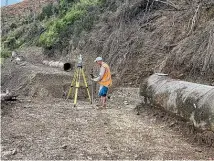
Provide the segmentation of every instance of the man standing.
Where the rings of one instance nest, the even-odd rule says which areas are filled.
[[[106,106],[107,95],[108,89],[112,84],[111,74],[109,66],[104,62],[103,61],[101,57],[97,57],[94,62],[96,62],[100,67],[100,71],[99,76],[91,80],[98,82],[100,85],[99,91],[99,95],[101,98],[101,105],[104,109]]]

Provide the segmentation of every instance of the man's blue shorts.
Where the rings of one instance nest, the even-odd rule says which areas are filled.
[[[108,87],[103,86],[100,90],[99,92],[99,96],[104,96],[105,97],[106,96],[108,91]]]

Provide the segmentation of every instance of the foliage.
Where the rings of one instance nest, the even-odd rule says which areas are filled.
[[[10,50],[6,49],[2,49],[1,52],[1,58],[6,58],[10,57],[12,52]]]
[[[79,39],[80,35],[84,34],[91,29],[94,23],[98,18],[99,13],[101,10],[100,6],[106,1],[104,0],[60,0],[59,4],[54,3],[48,5],[43,8],[41,14],[37,15],[37,17],[35,20],[35,16],[32,11],[31,14],[26,16],[26,17],[21,19],[21,24],[19,25],[15,22],[8,26],[9,28],[8,32],[3,36],[1,41],[4,47],[4,52],[3,56],[6,56],[8,53],[8,51],[16,49],[25,45],[32,45],[32,44],[46,48],[51,48],[54,46],[63,47],[67,46],[71,38],[78,44]]]
[[[25,27],[23,26],[20,27],[15,30],[11,32],[10,32],[8,37],[15,37],[15,39],[17,39],[23,35],[25,31]]]
[[[14,29],[16,30],[11,31],[5,36],[1,39],[3,45],[6,51],[7,50],[13,50],[18,48],[24,45],[32,45],[30,44],[35,43],[36,45],[36,40],[35,42],[36,38],[38,42],[38,37],[39,37],[41,32],[43,29],[42,24],[41,26],[40,22],[35,22],[27,25],[23,25],[18,28]]]
[[[4,41],[4,48],[13,49],[17,48],[16,47],[16,41],[15,37],[8,37],[6,41]]]
[[[60,0],[59,8],[59,12],[61,16],[65,14],[66,14],[66,13],[69,9],[74,3],[78,2],[78,0]]]
[[[38,15],[37,19],[41,21],[45,19],[45,18],[49,18],[55,14],[58,14],[59,12],[59,11],[58,7],[52,4],[52,3],[50,4],[49,4],[46,6],[42,8],[42,12]]]
[[[57,18],[53,21],[47,24],[46,28],[46,32],[43,33],[40,37],[39,43],[44,47],[51,47],[55,43],[60,40],[59,39],[60,34],[65,31],[68,27],[72,25],[77,21],[84,17],[87,13],[87,10],[89,7],[96,6],[102,2],[99,0],[80,0],[79,2],[73,3],[73,4],[69,10],[61,17]],[[62,5],[66,0],[62,0],[60,5]],[[89,21],[89,26],[90,26],[90,22]],[[90,28],[91,27],[86,27],[86,28]],[[64,11],[60,12],[63,13]]]
[[[17,28],[17,25],[14,23],[13,22],[10,26],[11,29],[13,29]]]

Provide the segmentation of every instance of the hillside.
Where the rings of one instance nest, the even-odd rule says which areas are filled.
[[[12,47],[4,48],[7,52],[17,48],[23,48],[34,45],[44,47],[44,53],[57,59],[74,59],[80,53],[84,54],[84,59],[88,69],[92,68],[92,60],[99,55],[109,62],[113,71],[118,76],[114,84],[127,85],[139,85],[142,79],[154,72],[165,72],[169,74],[173,77],[208,84],[212,84],[214,79],[214,57],[213,53],[214,49],[213,41],[214,33],[214,1],[208,0],[202,2],[181,0],[177,1],[150,1],[142,0],[124,1],[120,0],[110,1],[86,1],[82,0],[80,1],[61,1],[58,5],[56,14],[52,13],[48,15],[49,10],[43,10],[43,14],[46,14],[45,19],[42,18],[30,21],[26,24],[20,25],[14,29],[7,31],[7,36],[3,37],[4,44],[12,44]],[[17,7],[21,4],[17,4]]]
[[[34,159],[43,160],[123,160],[173,160],[196,160],[200,159],[213,160],[214,152],[214,0],[208,0],[57,0],[25,1],[2,9],[1,56],[1,125],[2,129],[1,148],[1,160],[30,160]],[[93,62],[97,56],[102,56],[109,66],[112,74],[113,86],[109,87],[107,97],[103,96],[102,100],[106,99],[106,104],[100,107],[99,84],[90,79],[90,73],[98,75],[100,67]],[[80,53],[83,57],[83,71],[85,71],[87,81],[80,76],[74,68]],[[68,61],[71,69],[65,70]],[[80,79],[74,83],[71,78]]]
[[[139,84],[145,76],[147,76],[155,71],[168,73],[175,78],[187,79],[191,81],[198,81],[202,83],[209,83],[213,82],[214,74],[214,53],[213,37],[214,27],[214,5],[210,3],[199,4],[193,1],[189,4],[184,1],[175,1],[171,4],[156,2],[147,3],[141,0],[142,1],[128,1],[117,6],[119,8],[114,12],[107,12],[103,14],[103,18],[88,35],[81,42],[82,47],[81,51],[86,55],[102,55],[111,65],[113,69],[118,74],[119,82],[122,77],[123,83],[130,83]]]
[[[1,10],[2,14],[5,16],[11,17],[14,16],[16,17],[17,15],[18,17],[25,16],[30,11],[36,12],[37,13],[41,12],[43,7],[49,3],[53,3],[58,1],[52,0],[23,0],[23,1],[16,4],[11,5],[2,7]]]

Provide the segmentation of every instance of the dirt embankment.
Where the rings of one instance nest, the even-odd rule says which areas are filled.
[[[70,85],[72,78],[72,72],[66,72],[61,68],[53,68],[49,66],[42,64],[42,60],[48,60],[42,53],[42,49],[33,47],[31,48],[27,48],[23,50],[18,51],[18,57],[21,56],[22,60],[16,60],[16,58],[10,59],[6,59],[2,66],[1,81],[1,91],[5,91],[6,89],[17,94],[21,97],[29,96],[33,97],[37,97],[47,99],[48,97],[53,98],[60,98],[65,97],[66,92]]]

